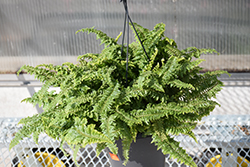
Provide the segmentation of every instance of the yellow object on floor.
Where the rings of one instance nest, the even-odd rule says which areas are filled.
[[[210,162],[205,166],[208,167],[222,167],[222,159],[221,155],[216,155],[216,156],[210,159]],[[248,160],[241,157],[237,157],[237,163],[238,161],[237,167],[244,167],[248,167],[248,165],[250,162]],[[239,165],[240,163],[240,166]]]
[[[44,152],[38,152],[34,154],[34,155],[41,164],[44,167],[66,167],[64,163],[58,158],[55,155]],[[26,167],[25,164],[24,166],[22,160],[18,165],[18,167]]]

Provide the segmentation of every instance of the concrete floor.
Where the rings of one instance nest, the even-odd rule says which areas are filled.
[[[42,109],[37,106],[33,106],[32,104],[26,103],[21,103],[21,100],[30,96],[41,88],[41,84],[39,81],[35,80],[33,76],[27,75],[20,75],[19,77],[13,74],[1,74],[0,77],[0,118],[15,117],[24,117],[31,116],[38,113],[42,112]],[[210,115],[246,115],[250,114],[250,73],[240,73],[238,74],[233,74],[231,78],[225,77],[227,76],[222,76],[221,80],[225,83],[225,88],[224,86],[222,90],[217,96],[217,101],[221,104],[220,108],[218,105],[215,109]]]

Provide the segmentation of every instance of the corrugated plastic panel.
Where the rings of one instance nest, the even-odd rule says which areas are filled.
[[[76,30],[86,27],[95,27],[102,30],[112,37],[116,37],[123,29],[124,11],[123,4],[116,0],[51,0],[1,0],[0,5],[0,72],[14,72],[25,64],[35,65],[43,63],[51,63],[60,64],[66,61],[75,62],[77,56],[88,52],[98,52],[103,48],[99,44],[94,35],[80,34],[75,34]],[[166,24],[166,36],[175,39],[181,48],[191,47],[190,46],[215,48],[222,56],[203,56],[208,61],[202,65],[208,70],[221,69],[226,69],[232,71],[250,70],[250,1],[245,0],[160,0],[127,0],[129,9],[132,20],[150,29],[157,23],[162,22]]]

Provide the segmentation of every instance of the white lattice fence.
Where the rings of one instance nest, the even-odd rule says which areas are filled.
[[[220,166],[231,167],[246,167],[250,165],[250,120],[250,116],[220,116],[212,116],[205,118],[199,123],[194,132],[197,138],[197,143],[192,139],[186,136],[176,136],[176,139],[180,141],[181,144],[194,159],[198,167],[211,167],[217,165],[216,167]],[[49,166],[47,167],[76,166],[72,160],[73,154],[71,149],[66,144],[63,146],[66,151],[65,155],[59,147],[59,142],[51,139],[45,135],[41,135],[39,141],[38,145],[33,142],[32,138],[25,138],[20,144],[10,151],[9,151],[8,146],[15,133],[20,127],[20,125],[16,125],[19,119],[15,118],[8,119],[0,119],[0,129],[1,133],[0,144],[0,167],[6,167],[15,166],[20,167],[23,165],[27,167],[38,167]],[[80,150],[77,155],[77,163],[82,167],[106,167],[110,166],[107,154],[104,150],[99,156],[96,156],[95,149],[95,144],[81,149]],[[166,155],[166,167],[184,167],[185,165],[179,163],[175,160],[169,159],[169,155]]]
[[[45,135],[41,135],[39,138],[39,143],[37,144],[30,138],[26,138],[10,151],[9,152],[8,146],[11,140],[14,136],[16,131],[22,126],[16,125],[19,119],[17,118],[11,118],[9,119],[1,119],[1,128],[0,126],[1,133],[0,144],[1,142],[0,153],[0,167],[15,166],[38,167],[47,166],[51,167],[54,166],[59,167],[64,166],[75,166],[73,160],[73,152],[66,144],[63,146],[66,152],[63,152],[60,148],[59,142],[52,139]],[[80,149],[77,155],[77,162],[80,167],[95,167],[93,166],[100,167],[104,166],[106,167],[110,166],[108,161],[108,157],[104,151],[98,156],[96,156],[95,145],[87,146],[87,147]]]

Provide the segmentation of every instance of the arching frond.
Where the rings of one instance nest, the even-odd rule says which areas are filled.
[[[97,39],[100,39],[101,40],[101,44],[105,44],[105,47],[109,46],[114,44],[114,45],[116,44],[116,40],[108,36],[106,36],[108,35],[102,32],[103,31],[98,30],[93,27],[91,28],[84,28],[77,31],[76,33],[82,32],[95,33],[97,37]]]

